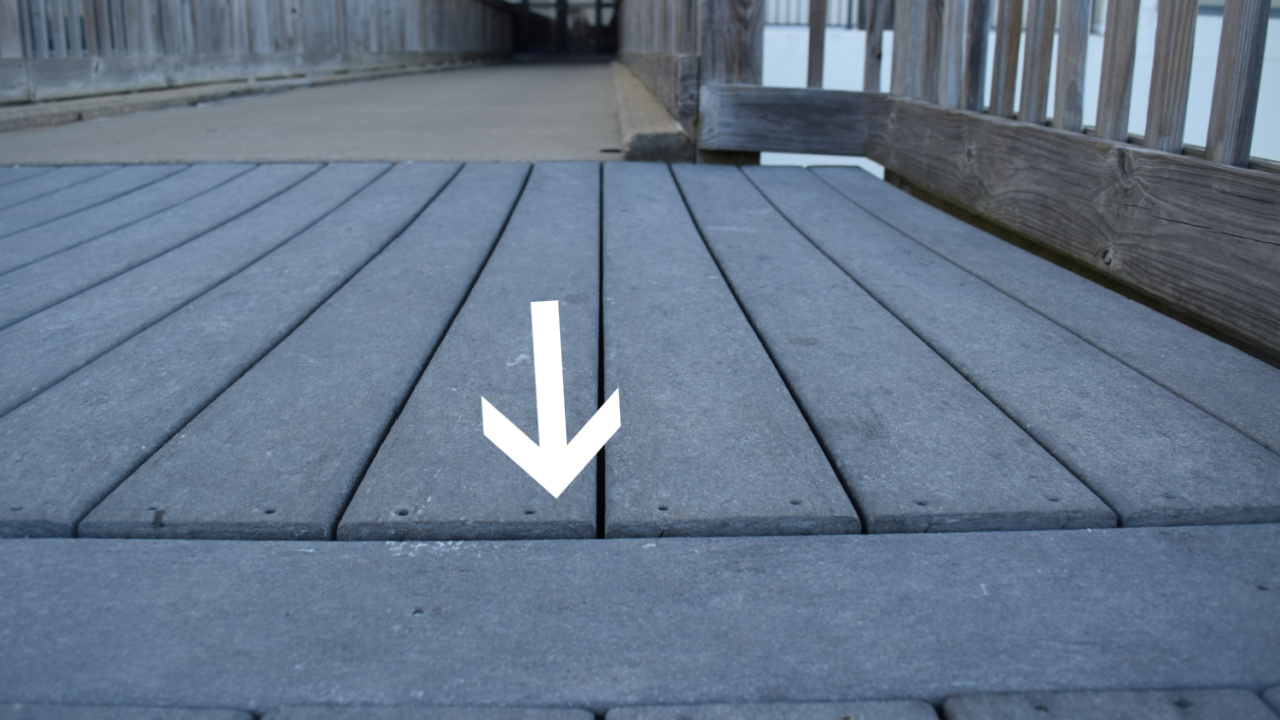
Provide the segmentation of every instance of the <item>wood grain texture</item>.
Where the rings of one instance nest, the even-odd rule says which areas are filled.
[[[1206,150],[1209,160],[1244,167],[1248,166],[1256,117],[1270,5],[1266,0],[1228,0],[1225,6]]]
[[[863,155],[869,127],[878,94],[855,92],[745,86],[711,85],[702,87],[699,123],[698,147],[702,149],[721,151],[760,151]]]
[[[969,0],[967,9],[962,108],[975,111],[984,111],[985,105],[987,51],[990,23],[991,0]]]
[[[1153,296],[1196,315],[1271,352],[1280,351],[1280,177],[1050,129],[888,97],[868,137],[865,154],[911,182]]]
[[[992,82],[990,112],[994,115],[1009,118],[1014,116],[1018,68],[1018,59],[1022,33],[1022,0],[998,0],[996,42],[992,72]]]
[[[1026,27],[1027,40],[1024,56],[1018,119],[1035,124],[1045,124],[1047,117],[1048,94],[1056,20],[1056,0],[1028,0],[1029,9]]]
[[[1106,14],[1106,29],[1101,66],[1102,72],[1095,128],[1095,135],[1108,140],[1123,141],[1127,140],[1136,49],[1136,41],[1140,0],[1108,0]]]
[[[702,0],[699,22],[699,71],[700,75],[699,116],[715,113],[714,105],[717,99],[707,97],[707,87],[712,84],[759,85],[762,80],[764,29],[763,1],[759,0]],[[696,159],[698,163],[744,165],[759,164],[758,152],[724,152],[704,146],[699,142],[696,152]]]
[[[883,37],[888,18],[892,0],[868,0],[868,23],[865,50],[863,84],[862,89],[866,92],[879,92],[881,85],[881,73],[883,50]]]
[[[730,151],[808,152],[832,155],[863,155],[877,94],[828,90],[801,90],[797,88],[712,85],[703,87],[698,127],[698,145],[700,149]]]
[[[1178,154],[1182,148],[1189,88],[1198,0],[1159,0],[1155,50],[1145,135],[1145,143],[1147,147]]]
[[[1083,128],[1083,113],[1087,48],[1090,25],[1092,0],[1062,0],[1060,7],[1058,39],[1058,52],[1053,123],[1054,127],[1079,133]]]
[[[735,84],[758,84],[762,81],[763,57],[764,2],[758,0],[703,0],[700,24],[700,85],[707,85],[712,83]]]
[[[1154,151],[1098,138],[882,94],[791,89],[711,86],[704,89],[699,144],[717,150],[801,152],[868,156],[911,183],[1215,325],[1271,353],[1280,352],[1280,175],[1218,164],[1203,159]]]
[[[810,0],[809,18],[808,58],[807,88],[821,88],[823,81],[823,71],[826,27],[827,21],[827,0]]]
[[[618,57],[644,84],[675,119],[691,134],[697,113],[698,93],[698,57],[693,55],[657,52],[647,53],[622,51]]]

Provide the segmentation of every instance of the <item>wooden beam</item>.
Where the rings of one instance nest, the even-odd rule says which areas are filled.
[[[1198,4],[1197,0],[1160,0],[1158,8],[1155,53],[1149,99],[1145,141],[1147,147],[1174,153],[1181,153],[1189,90],[1194,34]]]
[[[880,94],[823,90],[712,85],[702,87],[698,142],[699,149],[726,151],[760,151],[863,155],[869,127]]]
[[[1248,167],[1257,108],[1270,6],[1269,0],[1226,0],[1206,149],[1209,160],[1244,167]]]
[[[1019,51],[1022,33],[1022,0],[998,0],[996,43],[992,74],[992,84],[990,110],[991,114],[1008,118],[1014,116]]]
[[[1024,58],[1018,119],[1035,124],[1044,124],[1047,118],[1048,91],[1056,20],[1056,0],[1028,0],[1029,12],[1026,31],[1027,39]]]
[[[714,108],[705,105],[713,100],[706,97],[708,86],[715,84],[737,84],[757,86],[762,82],[764,22],[763,0],[701,0],[699,59],[700,81],[699,104],[699,116],[714,114]],[[720,152],[710,146],[704,148],[700,141],[697,151],[697,162],[716,164],[759,164],[759,154],[754,152]]]
[[[883,47],[883,35],[888,19],[888,12],[893,0],[867,0],[869,3],[868,24],[864,65],[863,92],[879,92],[881,87],[881,74]]]
[[[821,88],[823,83],[825,36],[827,17],[827,0],[810,0],[807,88]]]
[[[1062,0],[1058,25],[1058,56],[1053,123],[1054,127],[1075,132],[1083,131],[1083,112],[1087,47],[1090,25],[1092,0]]]
[[[1280,209],[1280,176],[1144,149],[1086,136],[888,97],[868,136],[865,154],[906,179],[989,220],[1084,263],[1124,283],[1197,316],[1272,353],[1280,353]]]
[[[704,89],[705,113],[699,122],[700,144],[719,149],[866,155],[915,185],[1200,318],[1271,353],[1280,354],[1280,198],[1280,175],[1218,164],[1190,156],[1160,152],[1108,140],[882,94],[791,89],[713,86]]]
[[[1125,141],[1129,133],[1130,104],[1135,63],[1139,0],[1108,0],[1103,53],[1101,64],[1102,73],[1095,129],[1095,135],[1108,140]]]

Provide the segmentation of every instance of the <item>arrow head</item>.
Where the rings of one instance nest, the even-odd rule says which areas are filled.
[[[482,396],[482,412],[483,430],[486,437],[554,497],[558,498],[590,461],[620,428],[620,392],[616,390],[598,410],[571,442],[564,446],[543,447],[536,444]]]

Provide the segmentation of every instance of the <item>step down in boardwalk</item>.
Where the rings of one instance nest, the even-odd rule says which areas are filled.
[[[960,694],[1160,688],[1236,688],[1259,692],[1280,683],[1280,524],[1234,526],[920,534],[462,542],[292,542],[40,539],[0,541],[0,633],[6,639],[0,672],[10,701],[195,706],[253,709],[310,704],[410,704],[609,708],[660,704],[914,699],[935,702]]]
[[[1280,524],[1280,439],[1275,422],[1280,372],[944,215],[857,171],[577,163],[460,165],[447,163],[0,169],[0,211],[20,228],[0,240],[0,535],[68,538],[0,540],[0,702],[164,706],[297,716],[304,706],[377,705],[388,718],[446,705],[457,719],[495,705],[528,720],[606,712],[615,718],[897,716],[1101,707],[1161,717],[1171,696],[1131,693],[1182,688],[1193,707],[1247,718],[1280,681]],[[557,501],[482,435],[481,396],[537,438],[529,302],[559,301],[569,436],[617,389],[623,427]]]

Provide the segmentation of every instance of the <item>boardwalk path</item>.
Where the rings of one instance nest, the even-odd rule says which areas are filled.
[[[471,705],[582,708],[624,717],[739,717],[749,709],[615,710],[672,703],[891,700],[898,704],[769,709],[777,716],[985,717],[1096,705],[1158,714],[1192,701],[1214,716],[1271,717],[1258,694],[1280,679],[1280,371],[931,209],[858,170],[600,164],[217,165],[0,170],[0,533],[0,701],[165,705],[253,710],[304,704]],[[481,396],[536,438],[530,301],[559,300],[570,436],[618,388],[623,428],[559,499],[552,498],[482,436]],[[1048,691],[1236,688],[1197,696],[1042,694]],[[1012,691],[1043,695],[947,701],[949,697]]]

